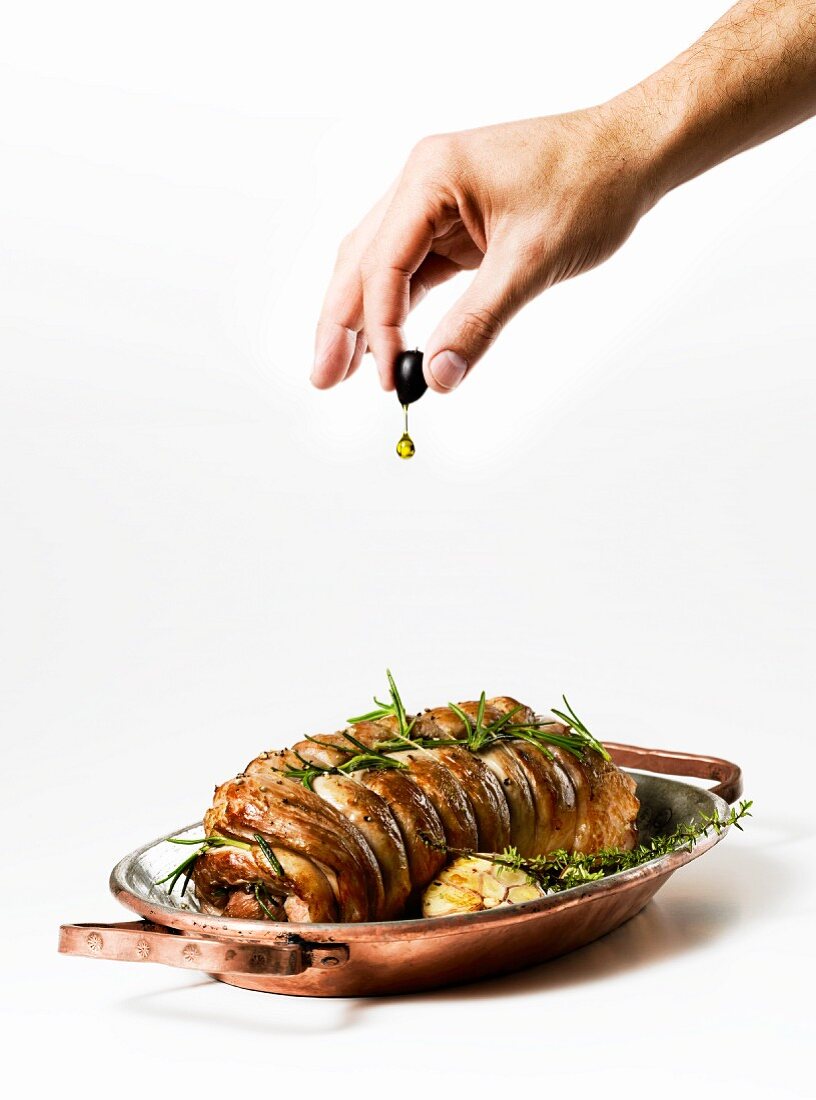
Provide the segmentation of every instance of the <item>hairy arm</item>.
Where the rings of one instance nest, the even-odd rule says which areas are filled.
[[[643,215],[667,192],[726,159],[784,131],[816,113],[816,0],[742,0],[690,47],[662,69],[608,102],[585,110],[427,138],[414,149],[392,188],[342,244],[318,325],[312,382],[327,389],[355,372],[367,350],[373,351],[383,387],[392,390],[394,358],[404,346],[403,326],[410,308],[434,287],[464,270],[477,271],[468,288],[437,326],[426,347],[425,372],[429,386],[439,392],[452,391],[487,350],[508,320],[525,304],[550,285],[596,266],[620,247]]]
[[[744,0],[733,7],[696,42],[672,62],[619,98],[621,110],[642,113],[661,147],[657,159],[660,195],[736,154],[761,143],[816,114],[816,2],[812,0]]]

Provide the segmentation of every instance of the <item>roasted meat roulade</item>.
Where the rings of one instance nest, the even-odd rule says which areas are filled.
[[[603,847],[631,848],[635,844],[638,804],[632,779],[619,770],[572,712],[545,720],[511,698],[501,697],[428,710],[414,717],[407,716],[392,680],[392,700],[336,733],[308,737],[288,749],[263,752],[239,775],[218,786],[204,821],[207,842],[189,869],[201,905],[207,912],[245,918],[316,922],[386,920],[420,914],[420,895],[457,851],[499,852],[511,845],[524,857],[556,851],[593,852]]]

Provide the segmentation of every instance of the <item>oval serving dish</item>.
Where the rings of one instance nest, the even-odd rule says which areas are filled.
[[[611,931],[639,912],[678,868],[707,852],[726,834],[713,830],[690,850],[680,850],[585,885],[514,906],[446,917],[352,924],[293,924],[209,916],[198,911],[194,894],[182,899],[153,884],[178,862],[178,850],[167,838],[202,835],[200,823],[175,831],[134,851],[116,865],[109,880],[114,896],[144,919],[118,924],[78,924],[61,926],[59,948],[63,953],[124,961],[155,962],[205,972],[229,984],[260,991],[310,996],[354,996],[412,992],[507,973],[571,951]],[[607,744],[614,760],[622,767],[646,769],[632,772],[641,804],[638,825],[642,841],[713,814],[723,819],[741,792],[741,774],[738,766],[717,758]],[[717,780],[711,791],[664,776],[678,775]]]

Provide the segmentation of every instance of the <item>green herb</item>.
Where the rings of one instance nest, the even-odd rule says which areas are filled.
[[[479,701],[476,717],[472,724],[468,715],[456,704],[449,702],[448,706],[459,718],[465,728],[465,746],[472,752],[478,752],[495,737],[493,727],[484,725],[484,716],[486,704],[486,693],[482,691]],[[504,715],[500,721],[502,726],[506,725],[509,715]],[[511,714],[523,709],[520,705]]]
[[[197,859],[206,852],[214,848],[229,846],[251,851],[252,845],[246,842],[214,834],[209,837],[201,838],[168,838],[168,842],[180,845],[196,846],[196,851],[193,852],[166,876],[156,881],[153,885],[160,885],[169,881],[168,894],[172,894],[179,879],[184,876],[181,896],[184,897],[195,867]],[[247,890],[251,889],[262,911],[268,919],[275,921],[280,918],[281,901],[271,893],[269,885],[264,880],[247,884]],[[284,876],[283,868],[271,847],[261,834],[255,833],[254,838],[274,873],[279,876]]]
[[[565,696],[562,697],[568,714],[558,710],[552,712],[569,728],[561,733],[549,728],[557,724],[552,720],[538,720],[528,723],[513,724],[512,720],[524,707],[520,704],[491,723],[485,723],[486,693],[481,693],[475,718],[471,719],[460,706],[449,701],[448,706],[464,725],[465,738],[410,738],[418,716],[409,721],[400,695],[391,672],[387,670],[390,698],[390,704],[374,698],[378,709],[348,720],[350,725],[393,717],[397,719],[399,730],[396,737],[376,744],[375,751],[392,753],[406,751],[411,748],[427,750],[451,745],[464,747],[475,754],[481,752],[498,742],[527,741],[552,759],[549,746],[559,747],[581,760],[588,749],[597,752],[606,760],[611,759],[603,745],[593,736],[572,709]]]
[[[484,747],[486,743],[492,740],[490,727],[484,727],[484,714],[486,699],[486,693],[482,691],[477,710],[477,716],[473,722],[464,710],[452,702],[448,702],[448,707],[461,721],[465,730],[464,746],[473,752],[478,752]]]
[[[600,754],[607,762],[612,758],[604,747],[589,731],[577,716],[568,702],[566,696],[562,695],[563,702],[569,714],[565,714],[553,708],[552,712],[566,724],[587,746]]]
[[[338,771],[345,774],[358,770],[366,769],[371,770],[379,770],[398,769],[403,770],[408,767],[404,762],[387,757],[373,749],[365,753],[357,755],[338,767]]]
[[[394,736],[369,748],[347,729],[342,735],[357,752],[341,765],[325,767],[294,752],[302,766],[285,768],[282,774],[301,783],[309,790],[313,790],[314,781],[322,775],[347,774],[363,769],[381,770],[408,767],[394,756],[412,749],[427,751],[447,746],[463,747],[474,753],[479,753],[499,742],[525,741],[553,760],[552,747],[558,747],[583,761],[587,749],[596,752],[605,760],[610,760],[609,753],[580,720],[566,698],[562,696],[567,713],[557,710],[552,711],[568,728],[562,731],[552,729],[556,724],[554,720],[539,720],[515,724],[512,720],[524,707],[520,704],[490,723],[485,722],[486,696],[484,690],[480,695],[476,716],[472,719],[458,704],[448,703],[449,708],[463,722],[465,738],[411,737],[419,715],[409,718],[391,671],[386,669],[390,703],[374,697],[376,709],[347,720],[350,726],[392,718],[396,719],[398,729]],[[324,748],[327,744],[312,737],[306,737]]]
[[[378,742],[374,745],[374,751],[382,753],[401,753],[414,749],[424,751],[449,746],[463,746],[462,740],[454,738],[443,738],[417,737],[407,742],[397,738],[388,741]]]
[[[385,752],[406,751],[411,748],[422,749],[439,746],[440,742],[428,739],[412,740],[410,736],[417,718],[409,720],[402,699],[390,670],[386,670],[391,702],[387,703],[373,697],[377,709],[346,720],[352,726],[393,716],[397,721],[398,731],[393,740],[368,747],[347,729],[342,735],[357,752],[351,755],[344,763],[334,766],[326,766],[307,760],[299,753],[294,753],[303,766],[286,768],[283,773],[286,777],[300,781],[306,789],[313,790],[314,780],[323,775],[350,774],[359,770],[405,770],[409,765]],[[327,744],[315,738],[306,738],[325,748]],[[328,747],[345,751],[335,744],[329,744]]]
[[[275,921],[279,919],[281,904],[279,900],[272,898],[266,886],[263,882],[254,883],[254,895],[261,909],[268,919]],[[267,903],[277,907],[278,913],[271,911]]]
[[[255,840],[273,871],[278,876],[283,876],[284,872],[281,864],[271,847],[263,836],[258,833],[253,834]]]
[[[510,724],[511,718],[525,707],[520,705],[491,723],[485,725],[484,718],[486,702],[485,692],[482,692],[480,698],[475,719],[471,720],[464,710],[450,701],[447,706],[459,717],[465,727],[465,740],[453,743],[461,744],[473,753],[478,753],[498,742],[518,740],[524,740],[542,750],[548,757],[553,758],[547,746],[554,745],[561,746],[580,758],[583,754],[584,744],[580,738],[568,733],[563,735],[549,732],[545,727],[555,725],[551,720],[525,724]]]
[[[741,820],[750,816],[751,801],[742,801],[723,819],[716,814],[704,816],[696,823],[679,825],[672,833],[657,837],[630,850],[607,848],[595,853],[570,853],[561,849],[548,854],[529,858],[522,857],[516,848],[508,847],[501,853],[483,853],[472,850],[451,848],[442,843],[432,841],[426,834],[420,834],[423,840],[432,847],[452,855],[481,858],[526,874],[529,880],[538,884],[548,893],[558,892],[635,867],[672,852],[692,848],[712,830],[719,834],[732,825],[742,832]]]
[[[419,744],[410,740],[410,735],[417,720],[417,715],[409,723],[405,708],[390,669],[386,669],[386,675],[388,680],[391,703],[385,703],[374,697],[374,701],[377,705],[377,709],[356,717],[347,719],[348,724],[353,726],[364,722],[377,721],[387,717],[395,717],[399,728],[397,738],[409,747],[422,748]]]
[[[174,844],[196,846],[196,850],[189,855],[176,867],[165,876],[155,881],[154,885],[161,885],[169,881],[168,894],[172,894],[179,879],[184,876],[181,897],[185,895],[198,858],[206,852],[218,847],[234,847],[249,851],[253,848],[250,843],[216,834],[203,838],[168,838],[168,842]],[[261,834],[255,833],[254,838],[274,873],[279,876],[284,876],[283,868],[271,847]]]
[[[197,850],[189,855],[176,867],[164,877],[155,881],[153,885],[161,885],[169,881],[168,894],[172,894],[179,879],[184,876],[181,897],[185,896],[197,859],[206,852],[214,848],[229,846],[250,850],[251,844],[214,834],[209,837],[192,839],[182,838],[168,838],[170,843],[182,845],[197,845]]]
[[[612,758],[602,744],[594,737],[572,709],[565,696],[562,697],[569,714],[553,708],[553,712],[568,728],[563,734],[550,729],[555,723],[551,720],[538,720],[530,723],[508,724],[509,718],[518,711],[511,711],[509,715],[505,715],[496,723],[485,728],[481,744],[489,745],[496,741],[522,740],[534,745],[552,759],[548,746],[560,747],[582,761],[586,751],[590,750],[599,754],[607,762]]]
[[[325,766],[307,760],[299,753],[294,751],[303,768],[289,767],[281,772],[285,777],[298,780],[309,790],[313,790],[314,780],[320,776],[338,774],[349,774],[362,769],[372,770],[405,769],[409,766],[404,762],[385,755],[375,748],[369,748],[347,734],[343,735],[361,749],[341,765],[333,766]],[[335,745],[327,746],[347,752]],[[322,745],[326,747],[324,742],[315,742]]]
[[[364,769],[382,770],[393,769],[404,769],[408,766],[403,762],[384,755],[376,746],[371,747],[366,745],[347,730],[341,734],[351,745],[359,751],[343,764],[338,766],[337,770],[347,774],[354,771]]]
[[[307,760],[296,750],[292,750],[294,754],[303,766],[302,768],[288,767],[282,770],[282,773],[285,777],[299,780],[307,790],[313,790],[313,783],[316,778],[323,774],[327,774],[333,771],[334,769],[322,767]]]

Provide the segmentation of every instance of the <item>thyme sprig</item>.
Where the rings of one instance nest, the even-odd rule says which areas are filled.
[[[732,825],[742,832],[742,820],[751,816],[752,800],[743,800],[722,819],[716,814],[703,816],[698,822],[680,824],[670,834],[654,837],[630,850],[615,848],[605,848],[595,853],[570,853],[563,849],[531,858],[522,857],[515,846],[506,848],[500,853],[483,853],[468,849],[453,848],[421,834],[423,841],[430,846],[451,855],[481,858],[524,874],[548,893],[555,893],[626,870],[636,867],[669,853],[686,849],[690,850],[713,829],[718,835]]]

